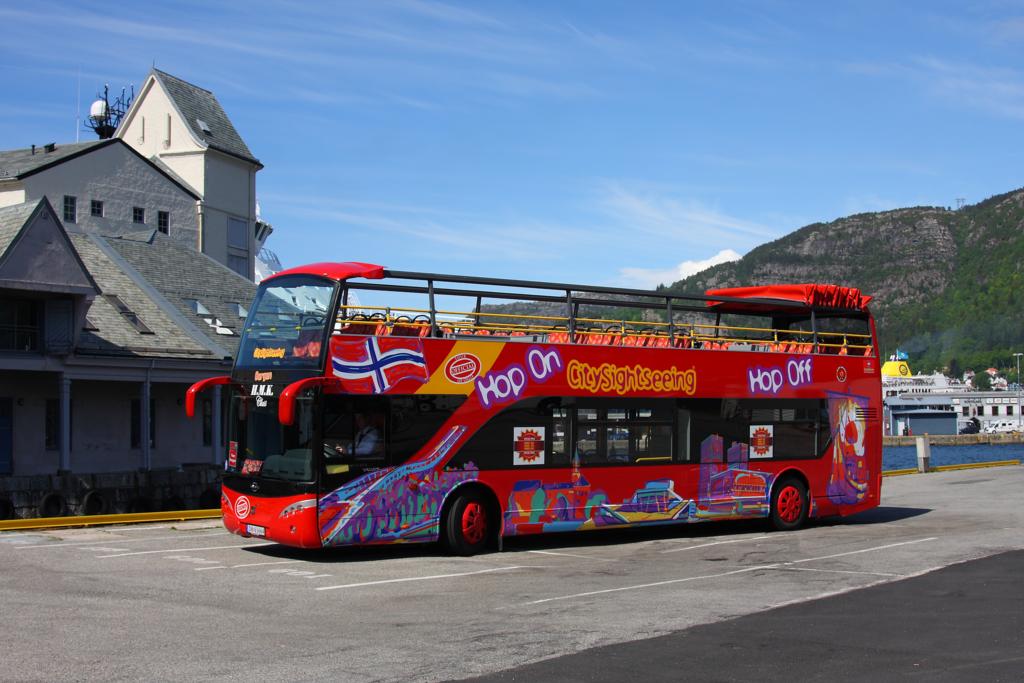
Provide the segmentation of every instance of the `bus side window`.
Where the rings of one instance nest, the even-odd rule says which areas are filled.
[[[414,396],[396,396],[391,399],[389,434],[389,465],[401,465],[424,447],[465,400],[465,396],[443,395],[416,395]]]
[[[550,449],[551,465],[569,465],[568,449],[571,430],[569,409],[564,407],[553,407],[551,411],[551,421],[552,425],[550,441]]]
[[[681,406],[677,410],[677,417],[676,421],[677,429],[677,434],[675,460],[676,462],[685,463],[690,462],[690,441],[691,415],[690,411]]]

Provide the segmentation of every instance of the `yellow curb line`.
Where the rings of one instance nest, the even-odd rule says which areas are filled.
[[[1012,460],[994,461],[986,462],[939,466],[932,468],[935,471],[949,471],[981,468],[1003,466],[1020,465],[1021,461],[1017,458]]]
[[[221,518],[222,513],[220,509],[177,511],[102,515],[7,520],[0,522],[0,531],[76,527],[168,521],[178,521]],[[931,471],[951,471],[1004,466],[1021,465],[1021,460],[1008,460],[933,467]],[[883,471],[882,475],[886,477],[907,475],[919,473],[916,468]]]
[[[883,477],[900,476],[914,474],[918,473],[918,469],[914,468],[908,469],[902,469],[883,471],[882,474]]]
[[[994,467],[1021,465],[1020,459],[1013,459],[1011,460],[993,461],[952,465],[948,465],[932,467],[929,471],[936,472],[976,469]],[[910,468],[908,469],[903,469],[883,471],[882,475],[886,477],[893,476],[901,476],[919,473],[916,468]]]
[[[99,515],[5,520],[0,522],[0,531],[55,528],[137,523],[220,518],[222,513],[220,509],[176,511]]]

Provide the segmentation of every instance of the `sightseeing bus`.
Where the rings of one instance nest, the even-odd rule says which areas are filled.
[[[232,533],[303,547],[442,541],[454,553],[468,555],[500,546],[502,538],[516,535],[761,517],[778,530],[797,529],[809,518],[850,515],[879,505],[881,480],[880,367],[868,296],[853,288],[818,284],[780,285],[711,290],[701,297],[642,290],[399,271],[365,263],[319,263],[282,271],[261,282],[247,318],[231,375],[203,380],[187,390],[186,411],[193,415],[197,394],[214,385],[225,386],[230,402],[221,500],[224,524]]]

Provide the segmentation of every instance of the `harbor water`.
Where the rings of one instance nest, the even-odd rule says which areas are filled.
[[[1024,461],[1024,444],[977,444],[949,446],[931,444],[931,467],[1016,459]],[[883,450],[883,470],[917,468],[917,454],[915,446],[885,446]]]

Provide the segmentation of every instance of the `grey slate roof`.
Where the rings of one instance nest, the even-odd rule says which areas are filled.
[[[194,134],[212,148],[260,164],[236,130],[213,93],[157,69],[153,69],[153,73],[163,86],[176,105]],[[200,121],[206,124],[208,132],[201,128]]]
[[[154,334],[141,334],[102,296],[96,296],[88,311],[87,318],[98,329],[82,331],[76,351],[82,353],[166,357],[191,357],[209,359],[217,358],[216,354],[188,334],[163,307],[140,286],[108,253],[109,248],[103,237],[78,233],[70,233],[72,242],[103,295],[113,294],[121,299]]]
[[[45,152],[43,146],[36,146],[34,154],[30,148],[0,151],[0,181],[22,178],[33,173],[99,146],[113,143],[115,140],[93,140],[84,142],[57,144],[53,152]]]
[[[26,202],[21,204],[0,208],[0,260],[37,207],[38,203]]]
[[[239,338],[245,319],[238,315],[236,304],[248,310],[255,295],[256,286],[250,281],[204,254],[200,253],[161,233],[153,231],[146,240],[138,233],[125,235],[120,238],[107,238],[106,242],[176,309],[177,313],[207,335],[211,343],[221,347],[232,356],[237,353]],[[199,315],[193,311],[188,299],[198,300],[209,311],[209,315]],[[218,334],[215,328],[206,322],[207,318],[232,331],[232,335]]]
[[[99,291],[87,311],[87,328],[81,332],[75,352],[84,355],[220,360],[237,352],[239,337],[245,319],[239,316],[236,304],[248,309],[257,289],[253,283],[193,248],[155,230],[125,232],[119,235],[104,235],[64,229],[71,243]],[[40,205],[44,200],[0,208],[0,259]],[[114,294],[152,333],[141,333],[107,298]],[[209,315],[196,315],[185,299],[197,299],[210,311]],[[221,334],[203,318],[220,323]]]

